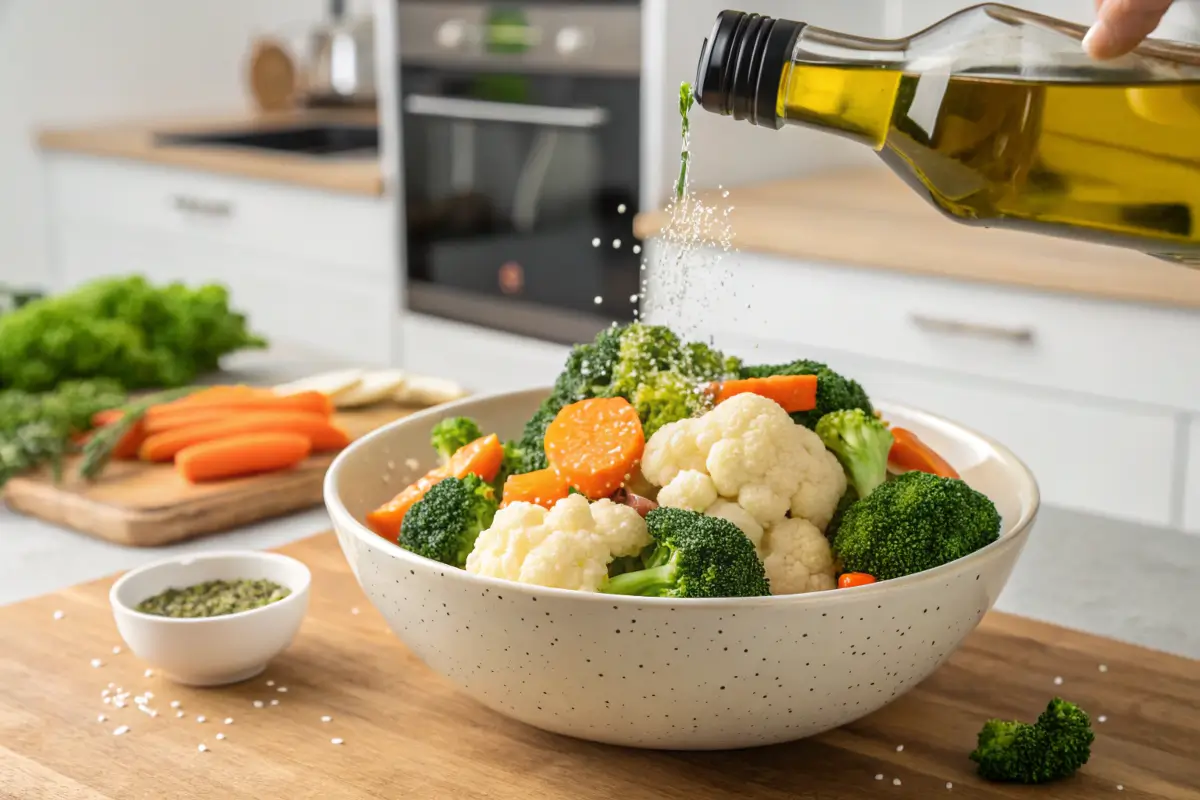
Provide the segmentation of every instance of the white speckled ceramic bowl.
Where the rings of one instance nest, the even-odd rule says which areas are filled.
[[[707,600],[618,597],[543,588],[478,577],[416,556],[375,535],[358,520],[433,465],[428,439],[431,427],[442,417],[467,414],[503,437],[517,434],[546,391],[533,390],[470,399],[411,416],[356,442],[337,459],[326,477],[325,498],[343,551],[364,590],[397,635],[423,661],[494,711],[546,730],[600,742],[644,748],[721,749],[765,745],[809,736],[850,722],[879,709],[929,676],[961,643],[996,601],[1026,541],[1040,504],[1037,485],[1029,471],[1006,447],[933,415],[883,403],[888,420],[914,431],[941,453],[976,487],[994,499],[1004,519],[999,542],[934,571],[860,588],[796,596]]]

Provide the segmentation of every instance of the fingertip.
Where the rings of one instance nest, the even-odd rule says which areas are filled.
[[[1117,43],[1111,27],[1104,19],[1100,19],[1091,26],[1082,40],[1082,46],[1085,52],[1093,58],[1100,60],[1108,59],[1120,54],[1116,50]]]

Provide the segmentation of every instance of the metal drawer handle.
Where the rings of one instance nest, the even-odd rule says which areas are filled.
[[[533,105],[420,95],[413,94],[405,99],[405,111],[411,115],[452,119],[476,122],[495,122],[581,129],[591,129],[603,125],[608,119],[608,110],[598,107],[577,108]]]
[[[928,332],[1001,340],[1023,345],[1031,344],[1034,339],[1034,329],[1026,327],[1013,328],[955,320],[941,319],[913,313],[910,320],[919,328]]]
[[[200,214],[205,216],[227,218],[233,215],[233,205],[227,201],[209,200],[181,195],[176,195],[173,199],[173,203],[176,209],[188,213]]]

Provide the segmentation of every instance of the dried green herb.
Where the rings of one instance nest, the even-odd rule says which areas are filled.
[[[291,590],[272,581],[264,579],[239,579],[231,581],[220,580],[204,582],[184,588],[170,588],[139,603],[135,610],[143,613],[178,618],[200,618],[227,615],[259,608],[283,599],[291,594]]]
[[[676,198],[681,199],[685,196],[690,165],[690,113],[695,101],[695,96],[690,83],[684,82],[680,88],[680,99],[679,108],[681,117],[682,135],[682,147],[680,172],[676,186]]]

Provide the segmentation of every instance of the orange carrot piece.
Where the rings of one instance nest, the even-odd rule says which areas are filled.
[[[782,375],[763,378],[756,378],[724,381],[713,385],[710,390],[714,396],[714,402],[718,404],[740,394],[751,393],[763,396],[776,402],[789,413],[811,411],[817,407],[817,399],[818,377],[813,375],[801,375],[789,376]]]
[[[911,431],[903,428],[893,427],[891,431],[894,439],[889,455],[889,466],[899,471],[921,471],[947,478],[960,478],[959,473],[945,460]]]
[[[190,403],[178,401],[149,408],[146,413],[147,419],[158,419],[170,417],[183,413],[193,413],[198,409],[233,409],[239,411],[301,411],[332,416],[334,408],[331,399],[322,393],[313,391],[284,395],[269,394],[265,395],[252,394],[233,396],[223,396],[204,401],[194,401]]]
[[[492,434],[480,438],[462,447],[453,454],[446,465],[435,468],[395,496],[392,500],[369,513],[366,519],[368,527],[382,537],[394,542],[398,539],[403,520],[408,510],[435,484],[447,477],[463,478],[470,474],[477,475],[486,482],[494,480],[503,463],[504,451],[498,436]]]
[[[844,573],[838,577],[838,588],[850,588],[868,585],[878,582],[875,577],[867,573]]]
[[[636,411],[625,398],[595,398],[581,401],[564,407],[547,428],[544,441],[547,458],[551,466],[566,483],[575,487],[590,499],[597,500],[609,496],[624,485],[640,461],[645,445],[644,431]]]
[[[139,450],[146,437],[144,425],[144,420],[139,420],[134,423],[113,448],[112,457],[119,460],[132,460],[138,457]]]
[[[558,501],[568,496],[570,486],[552,469],[548,468],[528,473],[512,475],[506,479],[503,490],[501,507],[517,502],[528,502],[548,509],[553,507]]]
[[[245,412],[239,409],[222,406],[209,408],[199,407],[192,409],[181,409],[168,414],[162,413],[150,419],[144,419],[146,432],[150,435],[193,425],[212,422],[233,417]]]
[[[181,450],[175,459],[175,468],[184,479],[192,483],[208,482],[288,469],[304,461],[311,452],[311,444],[308,438],[298,433],[268,432],[229,437],[203,442]]]
[[[369,513],[366,518],[368,526],[378,535],[393,542],[398,540],[403,520],[408,510],[434,485],[450,475],[449,466],[439,466],[431,471],[396,495],[392,500]]]
[[[276,411],[236,415],[229,418],[170,430],[152,435],[143,442],[138,452],[143,460],[155,462],[171,461],[182,450],[196,444],[236,436],[258,433],[292,433],[306,437],[314,451],[340,450],[349,444],[349,435],[320,414]]]
[[[124,416],[124,412],[119,409],[110,409],[97,412],[91,417],[91,423],[94,428],[102,427],[113,423],[119,420]]]

